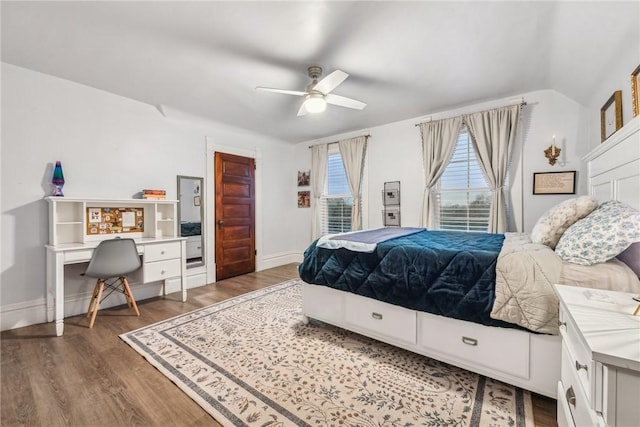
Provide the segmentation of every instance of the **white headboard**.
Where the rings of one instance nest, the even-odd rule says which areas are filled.
[[[630,205],[636,209],[640,210],[640,116],[637,116],[582,159],[588,163],[588,184],[589,194],[594,196],[601,202],[612,199],[621,201]]]

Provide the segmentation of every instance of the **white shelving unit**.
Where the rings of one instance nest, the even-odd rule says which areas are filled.
[[[144,231],[136,233],[119,233],[118,235],[129,237],[136,239],[145,238],[152,238],[157,239],[178,237],[177,220],[177,200],[120,199],[95,199],[59,197],[50,196],[45,198],[49,204],[49,245],[58,246],[62,244],[82,244],[92,241],[112,238],[114,234],[87,235],[86,231],[87,223],[87,208],[96,207],[125,208],[144,208]]]
[[[163,294],[167,293],[166,284],[167,280],[179,281],[183,302],[187,300],[186,279],[186,239],[178,235],[178,200],[120,199],[96,199],[60,197],[45,197],[49,205],[49,244],[45,245],[47,252],[47,316],[49,321],[56,321],[56,335],[63,335],[65,310],[65,265],[89,262],[95,248],[101,241],[118,237],[134,239],[139,253],[142,257],[142,267],[136,277],[139,283],[163,282]],[[88,229],[88,208],[123,208],[135,213],[136,218],[134,222],[139,231],[100,234],[98,228],[95,235]],[[137,218],[142,209],[143,225]],[[118,231],[125,225],[118,225]],[[106,209],[100,209],[105,215]]]

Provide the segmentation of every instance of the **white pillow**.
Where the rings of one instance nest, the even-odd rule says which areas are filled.
[[[584,219],[580,220],[567,229],[560,239],[556,248],[556,252],[564,261],[584,265],[590,265],[606,261],[619,255],[633,243],[640,241],[640,212],[621,202],[613,200],[603,203]]]
[[[531,234],[531,238],[532,242],[546,245],[554,249],[564,232],[577,221],[585,217],[595,209],[598,205],[598,200],[591,196],[583,196],[566,200],[551,208],[541,216],[533,228]]]

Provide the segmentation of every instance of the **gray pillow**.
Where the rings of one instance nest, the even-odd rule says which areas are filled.
[[[577,221],[585,217],[595,209],[598,205],[598,200],[591,196],[583,196],[575,198],[569,199],[562,202],[551,208],[541,216],[533,228],[531,234],[531,242],[544,244],[554,249],[564,232]]]
[[[578,221],[567,229],[560,239],[556,248],[556,252],[564,261],[584,265],[590,265],[606,261],[619,255],[633,243],[640,242],[640,212],[621,202],[613,200],[601,204],[598,208],[586,217]]]
[[[636,242],[616,257],[623,262],[634,271],[634,272],[640,279],[640,243]]]

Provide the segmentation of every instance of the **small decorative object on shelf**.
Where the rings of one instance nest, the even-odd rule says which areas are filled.
[[[144,189],[142,192],[142,198],[145,199],[162,200],[166,199],[166,190],[148,189]]]
[[[61,197],[64,196],[62,190],[65,182],[62,167],[60,161],[56,161],[53,172],[52,182],[53,188],[52,196],[57,196]]]
[[[633,117],[640,115],[640,64],[631,74],[632,101],[633,111]]]
[[[557,147],[555,143],[555,135],[553,135],[552,140],[552,144],[546,149],[544,151],[545,156],[548,160],[550,165],[555,165],[559,156],[561,152],[561,148]]]
[[[614,91],[614,93],[604,105],[601,109],[601,141],[603,142],[619,129],[622,128],[623,123],[622,110],[622,94],[621,90]]]

